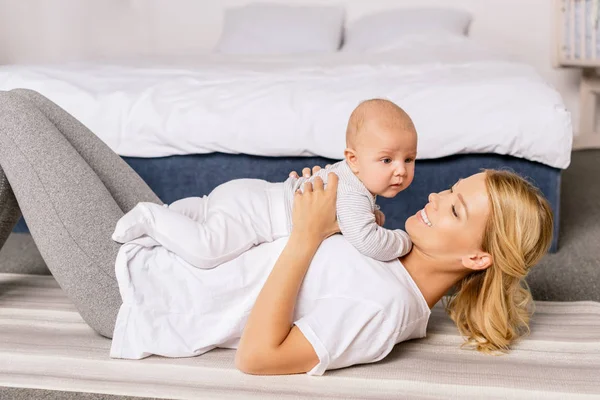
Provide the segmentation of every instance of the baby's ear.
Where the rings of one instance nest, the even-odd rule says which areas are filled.
[[[346,148],[344,152],[344,154],[346,161],[354,173],[357,173],[358,171],[357,159],[355,150],[351,148]]]

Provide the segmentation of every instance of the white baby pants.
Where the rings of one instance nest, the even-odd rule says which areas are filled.
[[[146,202],[139,203],[118,221],[112,239],[123,244],[147,234],[166,248],[197,268],[210,269],[235,258],[253,246],[289,235],[286,207],[282,183],[274,183],[253,179],[240,179],[227,182],[217,187],[207,196],[186,198],[176,201],[169,206]]]

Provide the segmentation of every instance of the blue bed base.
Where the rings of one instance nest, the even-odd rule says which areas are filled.
[[[232,179],[241,178],[255,178],[273,181],[284,181],[292,169],[300,172],[303,167],[317,165],[323,166],[337,161],[319,157],[264,157],[215,153],[210,154],[173,156],[157,158],[141,158],[123,157],[128,164],[139,174],[165,203],[170,203],[180,198],[205,195],[220,184]],[[386,216],[386,228],[404,228],[405,220],[426,204],[429,193],[444,190],[461,178],[479,172],[482,168],[509,169],[527,178],[542,191],[551,204],[554,214],[554,234],[551,252],[558,250],[561,170],[538,163],[514,157],[491,154],[469,154],[446,157],[438,159],[417,161],[414,181],[411,186],[393,199],[378,198],[378,203]],[[15,228],[14,232],[27,232],[26,225],[22,219]]]

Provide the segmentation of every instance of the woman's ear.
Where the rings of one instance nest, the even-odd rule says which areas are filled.
[[[493,261],[492,257],[489,253],[483,252],[478,252],[473,254],[462,257],[461,261],[464,267],[475,271],[479,271],[483,270],[487,268],[491,265]]]
[[[347,162],[351,169],[355,174],[358,173],[358,168],[357,161],[356,152],[354,149],[350,148],[346,148],[344,152],[344,155]]]

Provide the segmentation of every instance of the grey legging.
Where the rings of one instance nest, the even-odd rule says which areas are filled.
[[[120,245],[110,238],[119,218],[141,201],[163,203],[136,173],[115,153],[82,124],[54,103],[38,93],[30,90],[17,89],[0,93],[0,247],[22,212],[35,242],[51,273],[76,307],[83,318],[95,331],[104,336],[111,337],[121,300],[114,270],[116,255]]]

